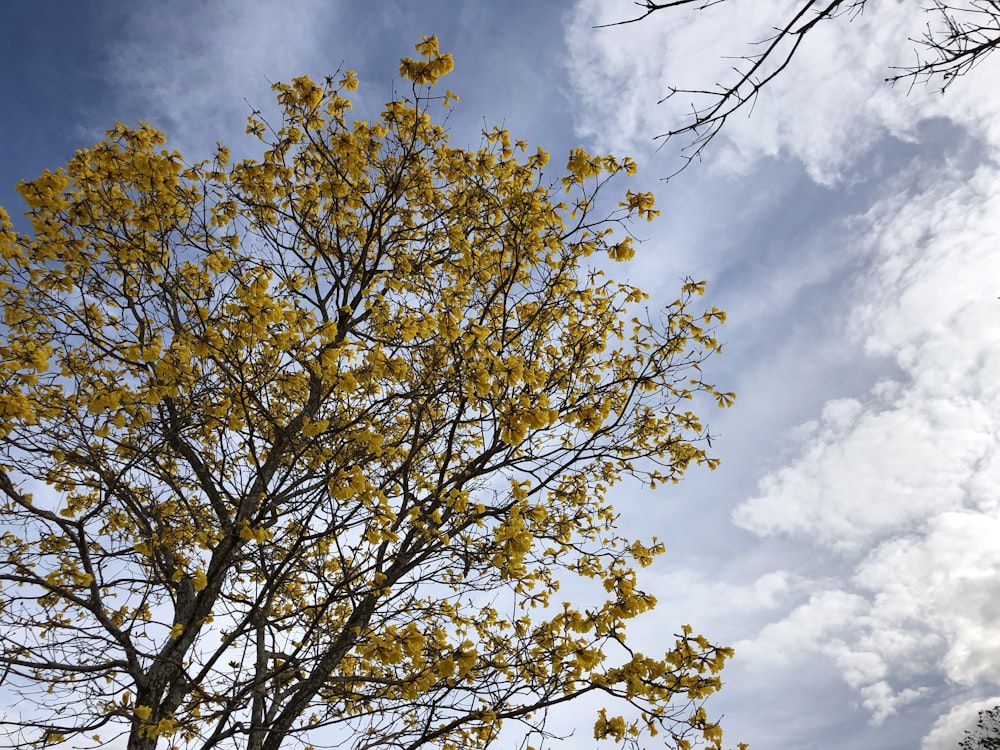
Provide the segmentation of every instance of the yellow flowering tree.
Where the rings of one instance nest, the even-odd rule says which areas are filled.
[[[655,214],[651,195],[631,192],[603,218],[595,217],[598,193],[616,174],[634,172],[633,162],[572,151],[565,176],[551,183],[542,174],[549,157],[493,128],[477,150],[455,148],[429,112],[456,97],[431,94],[453,62],[427,37],[400,67],[413,96],[388,103],[377,122],[348,120],[354,73],[317,84],[304,77],[276,86],[281,122],[251,116],[247,129],[267,147],[261,159],[232,163],[222,145],[210,160],[187,164],[150,125],[116,126],[104,142],[78,152],[64,168],[18,186],[30,210],[31,234],[18,233],[1,214],[0,577],[0,667],[6,687],[22,697],[3,719],[13,744],[97,746],[124,735],[130,748],[276,748],[341,743],[357,748],[481,748],[517,729],[531,742],[545,741],[547,709],[590,693],[602,699],[593,734],[623,744],[658,733],[674,746],[721,743],[721,731],[701,707],[730,652],[683,628],[661,656],[636,653],[625,642],[626,623],[654,605],[633,571],[664,550],[660,541],[622,539],[605,492],[625,475],[656,483],[675,481],[692,462],[714,465],[700,446],[706,432],[687,404],[700,392],[727,406],[733,398],[701,380],[699,364],[719,348],[712,332],[724,313],[688,309],[704,285],[690,280],[666,310],[644,311],[640,289],[605,278],[587,257],[631,258],[631,240],[611,230]],[[581,579],[593,602],[561,602],[559,584]]]

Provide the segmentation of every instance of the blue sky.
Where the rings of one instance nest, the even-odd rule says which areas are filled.
[[[702,162],[666,184],[658,179],[677,168],[676,151],[652,141],[679,113],[656,103],[669,85],[709,86],[767,29],[790,3],[774,0],[717,6],[698,18],[655,16],[639,25],[597,31],[593,25],[629,14],[629,0],[567,0],[563,2],[388,2],[140,1],[10,3],[0,32],[4,109],[0,122],[0,201],[15,217],[22,209],[12,185],[58,166],[117,121],[151,120],[189,159],[202,158],[219,139],[239,153],[254,146],[242,131],[249,106],[270,106],[269,82],[351,68],[362,79],[357,108],[375,110],[388,99],[399,60],[423,34],[436,34],[457,65],[447,84],[462,97],[450,124],[456,144],[474,143],[483,124],[503,123],[517,137],[558,154],[578,145],[632,156],[640,164],[639,188],[655,190],[663,216],[646,227],[636,260],[619,270],[666,304],[685,274],[709,280],[711,301],[729,312],[724,352],[710,378],[739,394],[736,408],[709,416],[722,468],[655,491],[622,486],[616,500],[625,530],[661,536],[669,550],[641,579],[661,605],[631,633],[649,651],[684,622],[738,651],[712,712],[724,714],[728,737],[761,748],[952,749],[979,708],[1000,704],[1000,201],[998,55],[941,96],[928,88],[886,88],[887,67],[912,60],[912,44],[925,22],[912,3],[881,3],[853,21],[830,24],[812,37],[791,69],[759,98],[752,117],[736,117]],[[564,747],[592,748],[589,718]]]

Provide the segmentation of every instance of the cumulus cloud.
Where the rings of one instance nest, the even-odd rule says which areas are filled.
[[[983,710],[989,710],[1000,704],[1000,694],[986,699],[961,703],[939,718],[924,739],[921,745],[921,750],[953,750],[963,738],[967,730],[972,730],[976,725],[978,713]]]
[[[952,683],[968,686],[1000,684],[1000,635],[995,627],[1000,615],[1000,550],[995,542],[1000,536],[1000,518],[973,512],[952,512],[933,517],[925,534],[917,538],[894,539],[877,547],[858,568],[854,581],[872,594],[872,626],[865,640],[895,660],[911,659],[914,651],[935,640],[942,644],[938,666]],[[912,640],[899,642],[907,634]]]
[[[996,374],[1000,366],[1000,311],[995,284],[1000,275],[1000,172],[984,165],[969,179],[954,171],[942,184],[917,192],[897,192],[871,209],[856,226],[870,260],[849,301],[850,331],[872,356],[894,356],[902,374],[896,380],[879,382],[867,397],[830,400],[818,419],[796,431],[802,450],[789,462],[762,477],[757,494],[733,511],[735,523],[761,536],[791,535],[826,547],[852,571],[809,600],[741,646],[746,655],[816,651],[828,655],[877,722],[928,693],[942,679],[962,690],[985,690],[1000,684],[1000,547],[1000,404]]]
[[[994,541],[1000,537],[1000,520],[973,513],[946,513],[934,518],[925,537],[895,539],[878,546],[858,567],[853,579],[842,584],[852,590],[833,589],[817,593],[778,622],[767,625],[755,638],[736,644],[738,653],[750,660],[786,663],[812,652],[824,654],[838,667],[845,682],[858,691],[862,706],[869,711],[872,723],[879,723],[902,707],[932,693],[942,673],[950,683],[967,689],[1000,685],[1000,635],[996,631],[1000,593],[1000,553]]]
[[[861,597],[847,592],[831,590],[814,593],[805,604],[797,607],[784,618],[763,628],[756,638],[736,642],[735,647],[741,658],[781,665],[789,663],[803,653],[816,650],[818,645],[833,643],[833,635],[856,622],[865,608],[865,600]]]
[[[923,403],[915,410],[905,403],[871,409],[846,429],[826,421],[807,444],[804,454],[794,463],[765,476],[760,482],[760,494],[741,505],[733,514],[736,524],[762,535],[807,533],[823,545],[839,550],[859,550],[875,537],[918,522],[929,514],[959,506],[963,498],[961,483],[970,467],[984,452],[963,442],[978,436],[966,426],[967,415],[953,413],[947,401]]]
[[[1000,363],[1000,337],[994,280],[1000,275],[1000,173],[983,167],[969,183],[954,175],[946,191],[930,190],[919,196],[895,195],[867,213],[867,250],[873,255],[867,276],[857,284],[851,327],[871,355],[894,355],[904,374],[903,382],[879,382],[865,403],[853,398],[828,402],[819,421],[799,431],[804,446],[797,460],[763,477],[757,496],[742,504],[733,515],[736,523],[759,534],[806,533],[830,548],[855,552],[885,533],[896,534],[937,513],[963,508],[996,509],[999,488],[995,480],[1000,424],[996,370]]]

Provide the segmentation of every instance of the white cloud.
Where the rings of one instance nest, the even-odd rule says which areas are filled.
[[[863,698],[862,705],[871,712],[871,723],[877,725],[896,712],[901,708],[918,700],[929,692],[927,688],[912,689],[908,688],[897,692],[884,680],[863,686],[860,691]]]
[[[900,383],[879,382],[864,405],[857,399],[829,401],[818,424],[797,433],[804,444],[797,460],[762,477],[758,494],[735,510],[735,523],[759,534],[805,534],[826,546],[843,551],[858,551],[882,535],[908,531],[933,514],[964,508],[995,509],[1000,488],[994,472],[1000,439],[1000,387],[995,375],[1000,364],[1000,308],[995,295],[1000,268],[1000,173],[982,168],[969,183],[952,174],[945,186],[914,196],[898,193],[870,210],[858,232],[865,236],[872,262],[854,294],[851,330],[873,356],[895,356],[905,376]]]
[[[952,684],[972,688],[1000,685],[1000,634],[996,630],[1000,597],[1000,551],[994,541],[1000,537],[1000,520],[971,513],[946,513],[935,518],[926,536],[891,540],[877,547],[858,567],[852,581],[838,582],[844,588],[832,588],[816,593],[784,617],[763,627],[755,637],[735,643],[737,655],[761,669],[803,662],[810,653],[824,654],[835,664],[845,682],[855,689],[875,725],[906,705],[931,694],[940,673]]]
[[[832,635],[856,622],[865,608],[865,600],[861,597],[847,592],[830,590],[813,594],[806,603],[797,607],[780,621],[766,625],[755,638],[737,642],[734,647],[741,658],[760,663],[784,665],[796,659],[802,654],[832,648],[836,650],[839,646]]]
[[[630,640],[635,644],[662,644],[664,632],[675,633],[682,624],[687,624],[713,642],[722,645],[731,645],[787,609],[790,601],[801,601],[807,594],[802,577],[781,570],[771,571],[742,582],[722,581],[718,575],[703,569],[676,566],[676,556],[669,551],[650,568],[640,572],[639,579],[642,589],[655,595],[658,601],[655,612],[630,624]],[[571,585],[560,590],[570,598],[574,598],[575,590]],[[736,658],[741,659],[745,656],[740,649]]]
[[[952,708],[949,712],[938,719],[921,744],[921,750],[954,750],[962,739],[966,731],[975,727],[979,711],[991,709],[1000,704],[1000,694],[993,697],[975,701],[964,702]]]
[[[763,476],[756,495],[735,509],[734,522],[760,535],[788,534],[832,550],[850,573],[814,584],[826,589],[738,647],[739,652],[758,659],[767,654],[826,653],[877,723],[910,703],[932,695],[948,706],[950,692],[993,690],[1000,682],[1000,548],[1000,478],[1000,303],[996,299],[1000,262],[1000,171],[982,166],[969,180],[952,170],[923,190],[897,191],[869,211],[854,227],[871,259],[849,300],[850,332],[873,357],[894,357],[902,375],[878,382],[867,397],[829,400],[819,419],[795,431],[803,447],[792,460]],[[936,749],[950,724],[944,719],[923,747]]]
[[[688,108],[689,102],[678,98],[656,106],[672,84],[691,80],[690,72],[697,71],[699,79],[714,80],[724,77],[732,62],[705,51],[715,47],[737,49],[742,42],[767,36],[767,16],[757,8],[738,3],[708,9],[698,14],[654,14],[642,22],[623,26],[595,29],[597,25],[620,21],[636,10],[627,3],[616,4],[591,0],[580,0],[569,14],[571,20],[566,29],[570,78],[577,95],[578,128],[582,134],[595,140],[599,147],[622,151],[634,151],[665,129]]]
[[[944,646],[938,666],[951,682],[960,685],[1000,685],[1000,634],[996,627],[1000,612],[1000,550],[995,541],[1000,537],[1000,518],[977,513],[944,513],[934,518],[926,535],[915,539],[895,539],[880,546],[859,566],[855,582],[873,593],[873,628],[868,638],[877,643],[880,639],[880,630],[909,632],[914,635],[936,636]],[[896,658],[912,658],[912,654],[897,650]]]
[[[798,578],[787,571],[779,570],[766,573],[746,584],[734,584],[706,577],[693,577],[689,571],[662,578],[656,582],[656,591],[683,591],[689,605],[693,596],[698,596],[699,605],[684,610],[704,620],[724,620],[731,617],[746,617],[752,613],[770,610],[785,606],[787,599],[799,593],[801,586]]]
[[[965,496],[962,485],[973,467],[993,444],[985,426],[974,421],[976,404],[970,403],[967,409],[956,409],[952,403],[944,399],[913,404],[911,400],[885,407],[875,406],[845,431],[827,421],[797,461],[762,478],[759,495],[742,504],[733,514],[736,524],[762,535],[778,533],[807,534],[821,544],[842,551],[857,551],[880,535],[904,529],[934,513],[961,506]]]
[[[233,132],[240,133],[252,106],[268,108],[273,101],[269,84],[307,73],[318,75],[333,73],[335,69],[311,70],[311,66],[331,43],[330,32],[339,5],[318,0],[294,0],[282,3],[253,0],[242,1],[237,10],[230,4],[216,1],[179,5],[148,2],[132,4],[125,27],[126,37],[113,49],[111,79],[126,105],[170,134],[172,144],[180,144],[182,149],[206,150],[217,140],[227,140]],[[334,53],[334,67],[342,61],[342,53]]]
[[[994,56],[958,82],[943,97],[931,86],[885,85],[893,67],[912,63],[914,50],[913,38],[921,37],[928,19],[915,2],[871,3],[857,16],[820,24],[809,34],[790,65],[760,92],[751,116],[742,111],[726,123],[723,136],[706,155],[712,164],[728,173],[745,173],[762,158],[788,154],[802,161],[812,178],[823,184],[836,184],[886,133],[902,140],[915,140],[920,120],[942,116],[995,143],[1000,143],[1000,91],[992,84],[1000,69],[1000,56]],[[581,103],[577,113],[581,133],[619,149],[635,150],[635,146],[687,120],[693,101],[691,96],[680,96],[654,106],[673,85],[688,89],[711,89],[732,78],[733,57],[754,54],[753,42],[769,38],[772,27],[788,20],[801,3],[788,0],[762,0],[752,3],[722,3],[699,12],[681,10],[655,13],[639,23],[607,29],[592,29],[595,24],[621,20],[630,10],[628,6],[594,0],[578,0],[567,35],[571,56],[571,77]]]

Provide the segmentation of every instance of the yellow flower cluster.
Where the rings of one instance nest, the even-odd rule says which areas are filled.
[[[553,704],[597,689],[627,711],[601,711],[594,735],[623,743],[677,723],[675,701],[700,701],[721,685],[717,673],[731,653],[686,630],[660,658],[621,651],[628,623],[655,606],[633,569],[650,565],[663,543],[621,538],[607,490],[629,476],[654,485],[677,481],[692,463],[715,467],[696,408],[702,396],[728,407],[734,396],[705,381],[701,366],[721,348],[714,333],[725,313],[692,309],[706,283],[688,279],[668,308],[640,313],[646,293],[603,275],[604,258],[626,263],[637,250],[618,225],[657,216],[652,194],[628,191],[617,207],[596,198],[598,189],[636,172],[634,161],[572,149],[563,178],[548,178],[549,153],[487,127],[477,148],[456,148],[430,113],[435,84],[453,68],[452,58],[427,36],[399,69],[413,85],[413,98],[391,101],[373,121],[347,121],[357,74],[274,84],[282,116],[273,127],[255,113],[246,129],[266,146],[259,158],[233,162],[221,143],[209,159],[188,164],[150,124],[116,125],[101,144],[79,151],[65,167],[18,186],[29,208],[31,234],[20,234],[0,212],[0,422],[4,575],[25,584],[18,607],[0,607],[5,644],[41,642],[78,658],[69,671],[40,656],[33,675],[81,712],[81,727],[122,720],[138,740],[165,737],[190,745],[215,731],[243,743],[237,718],[262,710],[273,736],[306,736],[313,728],[378,726],[371,717],[392,717],[395,744],[420,745],[423,730],[442,748],[481,748],[496,738],[505,718],[529,720]],[[697,710],[680,724],[720,748],[720,729]],[[565,583],[581,583],[596,598],[589,606],[555,605]],[[21,488],[31,481],[50,489],[55,505],[36,502]],[[4,651],[0,656],[24,664],[32,655]],[[92,674],[101,687],[74,690]],[[127,683],[142,701],[117,693]]]

